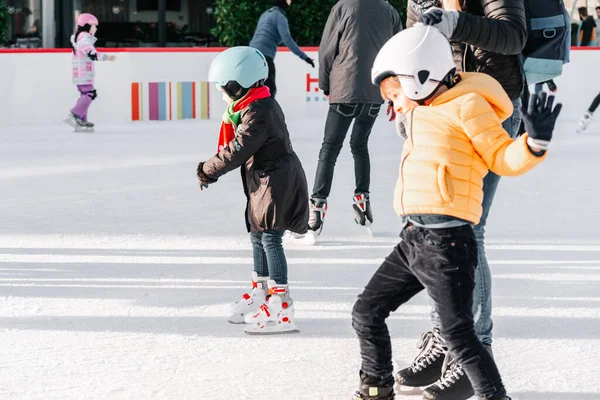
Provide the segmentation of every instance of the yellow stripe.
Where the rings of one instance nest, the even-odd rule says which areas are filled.
[[[177,94],[178,114],[178,120],[182,120],[183,119],[182,110],[182,84],[183,83],[179,82],[177,84]]]
[[[208,112],[209,108],[208,101],[208,82],[202,82],[200,83],[201,93],[201,119],[205,120],[210,118],[209,117]]]

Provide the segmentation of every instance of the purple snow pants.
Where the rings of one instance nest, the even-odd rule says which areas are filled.
[[[93,100],[92,96],[96,95],[95,94],[93,85],[76,85],[81,95],[77,102],[75,106],[71,111],[74,115],[80,118],[84,121],[87,121],[88,110]]]

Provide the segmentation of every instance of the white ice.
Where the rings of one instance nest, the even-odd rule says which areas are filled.
[[[209,157],[216,147],[217,122],[142,123],[123,126],[99,126],[95,134],[73,134],[67,126],[0,128],[0,399],[9,399],[310,399],[349,400],[358,383],[359,352],[349,313],[358,293],[397,241],[399,224],[391,205],[402,143],[382,116],[371,135],[372,197],[375,216],[374,240],[354,224],[352,211],[353,167],[347,142],[338,163],[322,242],[313,247],[288,245],[291,287],[297,306],[297,322],[301,334],[272,337],[250,337],[226,321],[227,305],[247,289],[252,266],[250,247],[243,220],[244,200],[238,171],[230,174],[202,193],[194,177],[197,163]],[[576,119],[562,120],[546,163],[526,176],[502,180],[488,226],[488,253],[494,278],[494,352],[510,394],[517,400],[600,400],[600,209],[599,205],[600,119],[583,135],[574,134]],[[389,318],[396,368],[408,365],[416,353],[417,338],[430,327],[426,297],[419,295]],[[324,120],[289,121],[294,144],[312,185]]]

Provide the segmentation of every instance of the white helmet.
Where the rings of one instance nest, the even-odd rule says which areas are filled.
[[[455,67],[451,45],[444,35],[436,28],[419,24],[411,28],[402,31],[391,38],[380,50],[374,62],[372,70],[372,82],[377,85],[385,78],[391,76],[398,76],[402,86],[404,94],[413,101],[424,101],[431,97],[444,82],[451,86],[455,71]]]

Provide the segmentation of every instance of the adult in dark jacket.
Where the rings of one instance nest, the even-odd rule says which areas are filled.
[[[223,175],[240,167],[243,186],[247,201],[245,216],[247,229],[250,233],[254,259],[253,289],[232,306],[229,321],[233,323],[244,323],[247,316],[254,318],[244,330],[249,333],[276,333],[295,329],[293,321],[294,307],[288,291],[287,263],[282,244],[284,231],[289,230],[301,234],[305,233],[308,216],[308,193],[306,177],[300,161],[293,149],[283,113],[276,100],[271,97],[267,88],[262,84],[268,75],[268,68],[264,56],[256,49],[249,47],[233,47],[215,57],[209,71],[209,80],[217,83],[229,105],[221,126],[217,154],[198,165],[197,174],[202,189],[214,183]],[[267,289],[272,295],[264,305]]]
[[[518,57],[526,43],[527,35],[526,18],[523,0],[409,0],[407,14],[407,25],[411,26],[418,21],[435,26],[453,42],[456,68],[460,71],[485,73],[497,79],[513,102],[515,112],[503,124],[504,129],[515,138],[521,119],[519,110],[524,81]],[[434,330],[423,335],[421,346],[423,350],[409,367],[402,370],[396,375],[399,385],[408,388],[429,386],[426,390],[426,398],[441,398],[457,400],[468,399],[474,392],[461,366],[451,361],[439,332],[439,316],[432,310],[432,320],[436,326]],[[475,285],[473,301],[473,309],[476,333],[481,341],[491,352],[492,326],[491,275],[484,247],[485,226],[500,177],[490,172],[484,178],[483,214],[479,224],[474,228],[478,246],[478,267],[475,272]],[[442,372],[443,362],[447,358],[447,368]]]
[[[373,221],[369,201],[370,177],[370,162],[368,150],[368,141],[372,127],[383,103],[377,86],[373,85],[370,78],[372,65],[379,50],[392,36],[402,30],[402,24],[398,12],[384,0],[340,0],[331,10],[324,30],[319,49],[319,87],[329,99],[330,106],[325,126],[324,138],[320,152],[311,201],[311,210],[308,228],[319,234],[321,230],[333,179],[334,168],[348,130],[354,120],[354,125],[350,141],[355,167],[355,202],[356,222],[364,225]]]
[[[269,76],[264,84],[270,89],[272,97],[275,97],[277,89],[276,86],[276,71],[274,61],[278,45],[283,43],[296,55],[309,64],[314,68],[314,61],[303,52],[293,39],[290,33],[288,21],[285,12],[291,4],[293,0],[269,0],[274,6],[262,14],[259,20],[249,46],[257,49],[262,52],[267,60],[269,67]]]
[[[578,30],[579,31],[578,38],[578,45],[582,47],[592,46],[596,46],[596,23],[593,17],[588,15],[588,11],[586,7],[579,7],[578,11],[580,19],[582,22]]]

